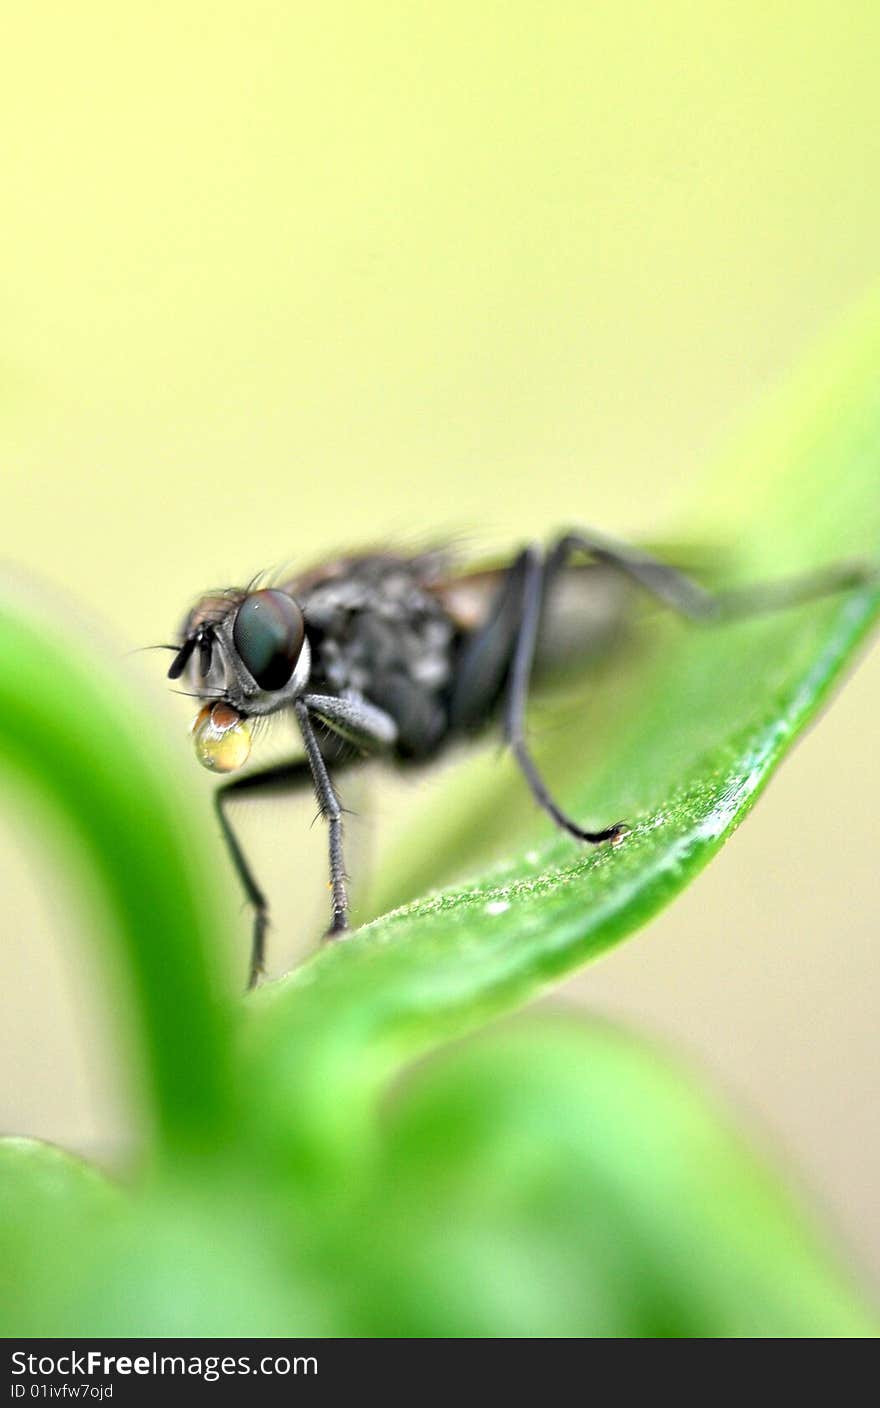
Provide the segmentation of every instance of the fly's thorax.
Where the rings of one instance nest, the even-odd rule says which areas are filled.
[[[374,557],[350,564],[347,571],[313,585],[303,596],[303,606],[312,640],[312,689],[341,696],[349,692],[366,699],[395,720],[397,753],[404,756],[426,756],[435,750],[446,729],[445,698],[451,682],[453,641],[456,629],[442,603],[423,585],[410,563]]]

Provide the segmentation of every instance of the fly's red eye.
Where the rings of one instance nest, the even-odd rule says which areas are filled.
[[[266,691],[279,691],[290,681],[302,648],[305,633],[303,614],[294,600],[284,592],[273,590],[262,590],[250,594],[238,609],[233,627],[233,641],[241,660],[260,688]]]

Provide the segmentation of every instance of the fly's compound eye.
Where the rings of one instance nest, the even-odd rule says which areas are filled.
[[[198,760],[208,770],[221,773],[229,773],[243,766],[250,754],[251,742],[250,726],[242,716],[230,706],[222,702],[205,705],[196,717],[192,727],[193,739]]]
[[[303,614],[294,600],[284,592],[266,589],[250,594],[238,609],[233,627],[233,643],[243,663],[260,688],[265,691],[277,691],[288,684],[295,668],[302,648],[305,633]]]

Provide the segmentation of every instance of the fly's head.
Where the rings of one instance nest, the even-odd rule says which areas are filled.
[[[302,610],[288,593],[273,588],[245,592],[233,591],[203,598],[190,613],[184,625],[182,642],[167,676],[174,681],[185,674],[196,696],[206,702],[192,725],[198,759],[210,770],[228,772],[244,765],[250,750],[249,718],[267,716],[294,702],[307,686],[312,662]]]

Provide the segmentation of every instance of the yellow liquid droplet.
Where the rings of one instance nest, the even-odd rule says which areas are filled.
[[[193,740],[197,758],[204,767],[213,772],[228,773],[240,769],[248,759],[251,748],[251,726],[228,705],[218,702],[212,706],[207,704],[197,716],[192,727]]]

